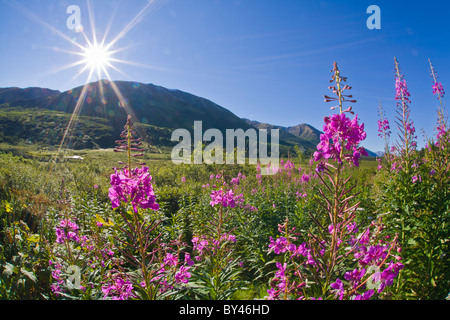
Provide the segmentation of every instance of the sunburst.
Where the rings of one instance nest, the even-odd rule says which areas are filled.
[[[43,25],[62,38],[70,43],[75,49],[69,50],[62,48],[52,48],[59,52],[64,52],[81,58],[67,65],[59,67],[55,70],[47,73],[54,73],[71,68],[78,67],[80,68],[73,78],[75,79],[87,72],[87,76],[64,134],[58,150],[59,154],[77,119],[86,98],[90,84],[96,75],[98,79],[99,89],[102,103],[106,103],[103,91],[103,83],[102,79],[106,79],[119,100],[119,105],[125,109],[126,113],[134,117],[134,114],[127,100],[112,79],[109,72],[113,70],[123,75],[128,76],[115,65],[122,63],[155,69],[159,69],[158,68],[115,58],[114,55],[119,52],[128,49],[126,48],[112,49],[117,46],[118,41],[122,39],[150,12],[150,8],[155,9],[155,7],[161,4],[163,0],[148,0],[141,10],[125,26],[111,41],[106,42],[107,36],[113,21],[112,17],[101,41],[98,42],[93,7],[90,0],[86,0],[89,17],[90,27],[92,31],[91,38],[86,34],[83,26],[76,27],[76,32],[81,33],[85,41],[84,45],[74,41],[67,35],[49,24],[32,13],[16,2],[13,3],[5,0],[9,4],[25,14],[31,19]]]
[[[82,61],[91,71],[99,73],[103,72],[107,67],[111,67],[111,51],[108,50],[107,47],[101,44],[95,43],[89,45],[83,49],[82,55],[84,58]]]

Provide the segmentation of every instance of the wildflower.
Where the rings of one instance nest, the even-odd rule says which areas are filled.
[[[185,263],[189,266],[190,266],[194,265],[194,261],[191,259],[190,255],[191,254],[186,252],[185,255]]]
[[[64,219],[60,221],[59,225],[55,227],[56,236],[57,236],[56,242],[59,243],[64,243],[65,240],[71,240],[75,242],[79,242],[78,232],[79,228],[77,224],[67,219]]]
[[[443,97],[445,95],[445,91],[444,90],[441,82],[435,82],[432,87],[433,93],[434,94],[438,94],[438,97]]]
[[[183,184],[186,180],[187,179],[183,176],[181,179],[181,181]]]
[[[395,92],[396,90],[395,100],[398,100],[397,105],[397,112],[399,115],[398,122],[398,126],[401,133],[400,135],[406,152],[408,154],[411,147],[416,147],[416,142],[412,140],[418,137],[414,136],[415,130],[413,123],[410,119],[410,108],[408,104],[411,103],[410,97],[404,76],[400,72],[400,68],[397,60],[395,57]]]
[[[369,300],[372,296],[374,294],[374,290],[372,289],[371,289],[367,291],[362,295],[357,295],[352,299],[355,300]]]
[[[176,266],[178,262],[177,259],[177,257],[170,253],[167,253],[167,254],[163,261],[164,261],[164,264],[170,266]]]
[[[244,199],[243,195],[241,194],[235,196],[233,190],[229,190],[225,192],[224,190],[220,189],[218,190],[214,190],[212,191],[210,196],[212,200],[210,201],[210,205],[214,207],[216,204],[220,204],[224,207],[228,207],[233,208],[238,204],[239,204],[243,203]]]
[[[175,275],[175,279],[176,283],[182,282],[183,283],[188,283],[190,276],[191,278],[191,274],[189,271],[188,273],[189,267],[181,266],[179,270]]]
[[[278,291],[274,288],[270,288],[272,289],[268,289],[267,292],[269,294],[268,297],[264,297],[267,298],[269,300],[275,300],[278,296],[279,291]]]
[[[112,283],[110,283],[104,286],[102,286],[102,291],[104,295],[104,298],[110,297],[113,300],[126,300],[135,296],[132,292],[133,287],[132,283],[128,280],[125,280],[121,277],[115,277],[115,278]]]
[[[403,264],[398,262],[394,264],[393,262],[390,262],[389,266],[384,270],[382,272],[378,272],[374,274],[373,281],[376,283],[380,282],[377,292],[380,293],[383,291],[386,286],[391,286],[393,283],[393,279],[397,276],[400,269],[403,269]]]
[[[383,120],[378,120],[378,128],[379,134],[378,134],[381,138],[382,134],[386,134],[386,136],[389,136],[391,134],[390,129],[390,125],[388,119],[381,119]]]
[[[369,248],[363,259],[358,262],[362,265],[366,265],[372,263],[372,262],[376,264],[377,263],[386,257],[386,248],[380,245],[370,246]]]
[[[356,288],[359,283],[359,282],[361,279],[365,274],[366,270],[364,269],[363,269],[360,271],[359,271],[355,268],[354,270],[350,272],[346,272],[344,275],[344,278],[348,281],[353,284],[353,288]]]
[[[115,168],[115,174],[112,174],[110,178],[110,183],[112,187],[109,188],[109,197],[112,202],[112,208],[115,208],[119,206],[121,202],[126,202],[130,201],[136,213],[138,206],[145,209],[159,210],[159,205],[155,202],[156,198],[154,194],[153,187],[151,183],[152,178],[148,171],[149,167],[143,167],[141,168],[136,168],[130,172],[127,168],[122,171],[117,171]]]
[[[230,181],[230,183],[235,185],[239,185],[240,180],[237,176],[236,178],[232,178]]]
[[[298,247],[293,250],[289,250],[294,252],[292,256],[303,255],[301,256],[307,257],[308,255],[309,250],[306,243],[301,243],[303,244],[296,246]]]
[[[403,100],[403,99],[408,102],[410,102],[410,94],[408,90],[406,82],[403,78],[402,76],[396,78],[395,87],[396,94],[395,96],[395,100]]]
[[[291,251],[295,251],[295,245],[291,244],[289,244],[288,240],[284,237],[280,237],[276,239],[276,242],[271,236],[270,238],[269,251],[273,249],[274,253],[278,254],[286,252],[287,250]]]
[[[347,225],[347,231],[350,232],[356,232],[354,233],[358,232],[358,228],[356,222],[353,222]]]
[[[285,170],[289,172],[293,170],[295,167],[295,166],[292,162],[288,160],[285,164],[284,166]]]
[[[61,276],[62,270],[61,271],[62,266],[59,262],[55,264],[55,269],[53,270],[51,274],[54,281],[55,279],[56,283],[52,283],[50,287],[52,292],[57,296],[61,293],[65,291],[64,290],[62,286],[64,285],[64,281]],[[49,261],[49,262],[50,267],[53,263],[54,262]]]
[[[199,237],[195,236],[192,239],[193,246],[193,250],[197,250],[199,254],[196,258],[196,260],[199,260],[203,253],[203,251],[208,245],[208,241],[204,238],[202,236],[201,240]]]
[[[358,146],[360,142],[366,138],[366,134],[364,130],[364,124],[359,125],[357,114],[353,120],[351,120],[343,113],[339,114],[334,114],[330,117],[325,117],[324,120],[325,123],[323,127],[324,133],[320,137],[320,141],[317,147],[317,151],[314,155],[314,159],[317,161],[323,158],[326,159],[331,159],[342,163],[341,153],[344,159],[351,161],[355,166],[359,166],[359,159],[361,155],[368,156],[367,151],[363,148]],[[345,155],[344,153],[346,149],[347,153]]]
[[[437,173],[436,172],[434,169],[431,169],[429,173],[431,175],[429,176],[433,176]]]
[[[322,162],[320,162],[317,166],[315,170],[318,173],[323,172],[325,169],[325,164]]]
[[[414,175],[412,178],[412,183],[416,183],[417,181],[421,182],[421,175]]]
[[[333,290],[331,291],[335,292],[336,296],[339,296],[339,300],[342,300],[343,298],[344,292],[345,290],[342,282],[339,278],[335,281],[337,282],[332,283],[330,286]]]
[[[287,268],[287,263],[281,264],[279,261],[278,263],[277,261],[276,266],[278,269],[275,274],[275,280],[279,281],[279,284],[278,282],[277,287],[281,289],[285,288],[286,284],[287,277],[285,276],[285,272]]]

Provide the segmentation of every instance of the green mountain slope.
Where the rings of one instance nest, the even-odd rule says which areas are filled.
[[[212,128],[218,129],[225,135],[226,129],[280,129],[280,151],[282,155],[295,154],[296,147],[306,155],[310,155],[315,149],[321,132],[305,123],[294,127],[283,127],[242,119],[233,113],[209,100],[178,90],[172,90],[156,85],[125,81],[117,81],[113,84],[106,80],[90,83],[86,87],[86,94],[82,104],[77,104],[84,88],[79,87],[63,92],[42,88],[0,88],[0,142],[17,143],[21,141],[46,145],[59,145],[65,133],[70,120],[76,109],[77,113],[73,122],[74,126],[68,132],[65,146],[76,149],[83,148],[108,148],[114,146],[126,121],[127,114],[131,111],[139,135],[153,146],[172,146],[177,143],[171,141],[171,133],[176,129],[181,128],[193,131],[194,121],[202,121],[202,131]],[[117,95],[117,89],[125,101],[119,99]]]

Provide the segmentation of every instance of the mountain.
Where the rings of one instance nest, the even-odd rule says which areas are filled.
[[[306,141],[310,143],[315,146],[320,142],[320,136],[321,132],[312,126],[307,124],[300,124],[296,126],[288,127],[278,126],[247,119],[244,119],[247,123],[256,128],[261,129],[279,129],[283,134],[286,138],[291,137],[296,137],[302,141]]]
[[[170,140],[173,130],[181,128],[193,131],[194,121],[202,121],[202,131],[212,128],[218,129],[225,134],[226,129],[240,129],[247,130],[255,127],[233,113],[209,100],[178,90],[172,90],[157,85],[123,81],[110,82],[104,80],[97,82],[89,83],[86,87],[84,102],[79,109],[77,103],[83,91],[82,86],[63,92],[42,88],[0,88],[0,142],[17,143],[21,141],[46,145],[59,145],[73,114],[77,110],[73,128],[68,133],[67,146],[74,149],[85,148],[104,148],[113,147],[123,129],[128,113],[132,110],[134,123],[139,135],[153,146],[172,146],[176,143]],[[280,139],[280,150],[282,154],[292,153],[296,144],[305,153],[315,148],[309,141],[286,133]],[[125,104],[121,102],[116,93],[117,89],[126,100]]]
[[[204,130],[211,128],[216,128],[220,130],[241,128],[246,129],[250,127],[237,116],[228,110],[210,101],[179,90],[170,90],[157,85],[132,82],[116,81],[115,84],[135,114],[137,121],[144,124],[173,129],[182,128],[191,129],[195,121],[202,121]],[[92,117],[108,118],[114,128],[122,128],[127,116],[126,109],[120,106],[120,102],[110,82],[104,81],[89,84],[85,104],[80,111],[80,115]],[[83,87],[78,87],[58,95],[45,107],[51,110],[60,111],[71,114],[74,110]],[[103,94],[100,92],[103,87]]]
[[[37,105],[47,105],[55,97],[60,94],[60,91],[43,88],[33,87],[23,89],[15,87],[9,88],[0,88],[0,105],[8,103],[10,106],[14,106],[31,107]]]
[[[308,124],[302,124],[291,127],[281,127],[241,118],[225,108],[207,99],[179,90],[171,90],[158,85],[124,81],[116,81],[112,83],[106,80],[86,84],[85,96],[82,104],[77,104],[84,89],[83,85],[64,92],[43,88],[0,88],[0,141],[15,144],[21,142],[36,143],[48,146],[58,146],[67,132],[68,123],[73,123],[67,133],[66,146],[73,149],[90,148],[109,148],[114,146],[122,131],[128,114],[132,115],[136,130],[143,140],[156,147],[173,147],[177,142],[171,141],[172,131],[181,128],[193,131],[194,121],[202,121],[202,131],[212,128],[218,129],[225,135],[226,129],[280,129],[280,151],[281,155],[296,154],[296,147],[308,157],[316,148],[321,132]],[[118,99],[117,92],[121,93],[122,99]]]

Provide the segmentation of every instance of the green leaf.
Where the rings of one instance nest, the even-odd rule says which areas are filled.
[[[20,270],[22,274],[23,274],[30,280],[34,283],[37,283],[38,282],[36,276],[32,272],[25,270],[27,269],[21,268]]]
[[[4,275],[8,276],[12,276],[14,272],[14,265],[11,264],[6,262],[5,264],[5,268],[3,272]]]
[[[34,234],[32,235],[26,238],[28,239],[25,239],[29,242],[34,243],[36,243],[40,241],[40,236],[38,234]]]

